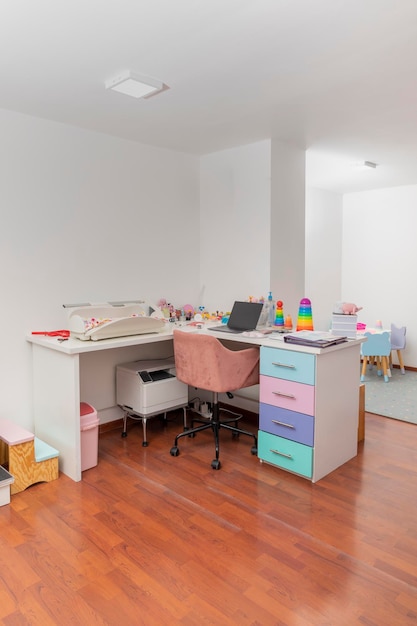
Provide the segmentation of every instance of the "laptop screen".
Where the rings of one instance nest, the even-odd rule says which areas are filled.
[[[243,331],[248,330],[254,330],[258,323],[261,312],[263,307],[263,303],[256,303],[241,301],[235,301],[231,313],[227,326],[230,328]]]

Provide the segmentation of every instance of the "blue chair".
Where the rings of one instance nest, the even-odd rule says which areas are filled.
[[[391,343],[390,364],[391,367],[392,363],[392,352],[396,350],[401,372],[401,373],[405,375],[405,369],[402,356],[402,350],[404,350],[406,346],[406,327],[397,327],[393,324],[391,324]]]
[[[368,358],[372,357],[372,364],[376,359],[378,370],[378,376],[384,375],[384,381],[389,382],[390,371],[389,366],[389,360],[391,352],[391,348],[390,333],[386,331],[381,333],[373,333],[365,332],[364,336],[368,339],[361,346],[361,353],[363,360],[361,378],[361,382],[365,381],[366,370],[368,362]]]

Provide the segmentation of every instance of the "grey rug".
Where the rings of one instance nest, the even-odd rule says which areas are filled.
[[[407,370],[403,376],[398,368],[393,368],[391,377],[388,383],[384,382],[383,376],[379,377],[375,367],[370,370],[368,368],[365,381],[365,411],[400,420],[417,424],[417,372]]]

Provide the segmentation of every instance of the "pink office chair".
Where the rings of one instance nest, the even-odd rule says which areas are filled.
[[[259,383],[259,349],[255,347],[241,350],[231,350],[227,348],[215,337],[203,334],[185,332],[177,330],[173,332],[176,375],[179,380],[193,387],[212,392],[212,418],[193,420],[190,430],[186,430],[176,436],[174,444],[170,451],[171,456],[179,456],[178,440],[186,435],[192,437],[197,433],[211,428],[214,434],[215,450],[215,458],[210,465],[214,469],[220,469],[221,465],[219,458],[219,432],[221,428],[229,430],[236,436],[242,434],[253,438],[254,444],[250,450],[253,455],[257,454],[257,437],[252,433],[237,427],[237,421],[243,416],[234,414],[234,418],[220,419],[220,408],[218,402],[218,394],[254,385]],[[194,421],[199,421],[201,425],[194,428]]]

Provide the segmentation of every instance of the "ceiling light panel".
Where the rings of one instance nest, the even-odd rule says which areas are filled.
[[[160,91],[164,88],[164,84],[161,81],[129,71],[127,71],[116,77],[105,82],[106,89],[111,89],[120,93],[136,98],[143,98],[154,94]]]

